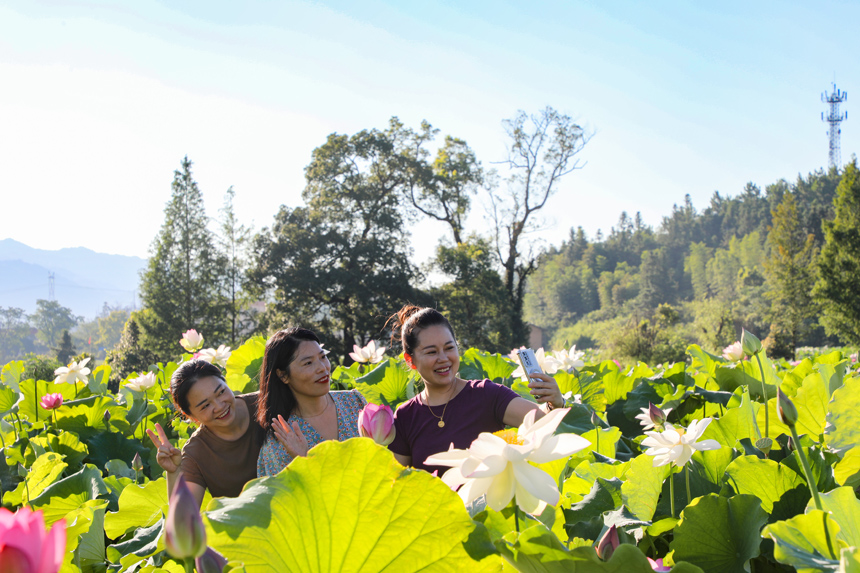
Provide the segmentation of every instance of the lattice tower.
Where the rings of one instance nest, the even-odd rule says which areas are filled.
[[[840,138],[841,134],[840,123],[847,119],[847,112],[841,113],[839,107],[840,104],[847,99],[847,92],[843,92],[837,89],[834,81],[833,86],[833,90],[829,95],[826,91],[821,95],[823,103],[828,103],[830,107],[829,114],[825,117],[824,112],[821,113],[822,120],[828,123],[830,127],[828,132],[829,138],[829,166],[839,168],[841,165],[841,159]]]

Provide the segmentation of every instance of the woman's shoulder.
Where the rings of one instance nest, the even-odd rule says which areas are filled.
[[[329,392],[336,405],[341,406],[362,408],[367,404],[367,400],[363,396],[360,391],[354,389],[352,390],[345,390],[331,391]]]

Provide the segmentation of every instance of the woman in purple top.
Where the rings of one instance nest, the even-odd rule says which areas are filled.
[[[528,412],[540,406],[520,397],[510,389],[487,380],[479,381],[462,380],[457,375],[460,360],[458,348],[452,327],[445,317],[435,309],[406,305],[394,317],[395,331],[399,328],[404,357],[409,367],[418,371],[424,383],[424,391],[399,407],[395,413],[396,436],[389,448],[401,464],[429,471],[439,470],[440,475],[449,468],[425,465],[424,461],[431,455],[447,450],[452,446],[459,449],[468,448],[481,432],[496,432],[508,426],[519,426]],[[538,403],[544,406],[544,413],[555,407],[564,407],[564,401],[554,379],[544,374],[533,374],[529,386]]]

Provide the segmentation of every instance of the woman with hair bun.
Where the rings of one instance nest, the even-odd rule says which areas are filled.
[[[429,471],[439,470],[439,476],[449,467],[427,466],[424,461],[430,456],[448,450],[450,446],[460,449],[467,449],[481,432],[497,432],[508,426],[519,426],[528,412],[543,406],[543,412],[564,406],[564,400],[554,379],[544,374],[533,374],[529,386],[539,405],[524,399],[508,388],[488,380],[463,380],[457,376],[460,360],[455,334],[448,320],[435,309],[407,305],[389,319],[395,324],[392,339],[396,339],[398,330],[406,364],[418,372],[424,383],[424,390],[418,395],[401,405],[395,413],[396,436],[389,448],[401,464]],[[542,417],[543,413],[538,412],[536,418]]]
[[[198,425],[197,429],[185,444],[181,452],[172,445],[160,424],[156,424],[156,432],[147,428],[147,433],[157,449],[156,461],[166,472],[168,493],[171,493],[180,473],[184,475],[188,486],[198,503],[202,502],[206,489],[213,496],[238,496],[246,483],[256,477],[257,457],[265,434],[257,421],[257,393],[235,396],[228,386],[220,369],[205,360],[196,359],[181,364],[172,375],[170,385],[171,398],[178,411]]]
[[[330,363],[316,334],[304,328],[292,327],[278,332],[267,341],[261,369],[257,421],[262,428],[268,431],[257,462],[258,477],[277,474],[297,456],[305,456],[312,447],[325,440],[344,440],[358,436],[358,414],[367,402],[358,391],[330,391]]]

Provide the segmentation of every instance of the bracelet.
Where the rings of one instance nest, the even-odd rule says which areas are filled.
[[[546,402],[542,405],[546,406],[546,411],[547,413],[551,412],[554,408],[553,404],[549,401],[547,402]]]

